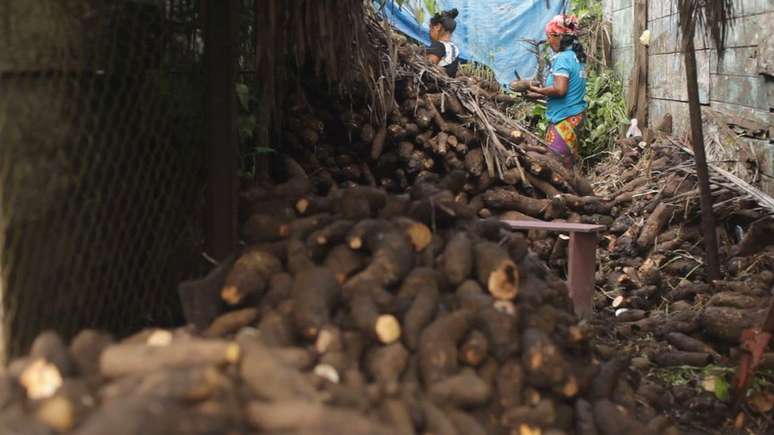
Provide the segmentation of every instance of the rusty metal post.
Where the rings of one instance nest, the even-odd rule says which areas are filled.
[[[219,260],[228,256],[237,247],[237,175],[238,167],[237,104],[235,89],[237,69],[238,0],[205,0],[203,4],[204,8],[206,77],[207,85],[206,111],[207,117],[207,173],[206,248],[209,254]]]
[[[696,60],[694,43],[695,23],[691,23],[690,31],[683,35],[683,46],[685,61],[691,130],[691,142],[695,158],[698,181],[700,192],[703,241],[705,252],[705,270],[710,281],[721,279],[715,219],[713,212],[713,203],[710,189],[708,167],[706,159],[698,85]]]

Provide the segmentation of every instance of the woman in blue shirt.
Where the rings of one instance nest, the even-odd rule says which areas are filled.
[[[558,156],[566,167],[572,168],[579,155],[579,142],[578,138],[579,128],[583,121],[587,105],[584,99],[586,91],[586,76],[585,72],[586,54],[577,37],[578,21],[574,16],[559,15],[553,18],[546,26],[547,42],[555,53],[551,62],[551,68],[545,87],[531,86],[530,90],[533,96],[543,96],[548,97],[547,110],[546,114],[550,124],[545,138],[550,150]]]

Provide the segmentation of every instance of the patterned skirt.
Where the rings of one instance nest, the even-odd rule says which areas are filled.
[[[579,153],[579,141],[578,137],[579,129],[586,116],[582,113],[577,115],[569,117],[556,124],[550,125],[546,134],[546,140],[548,147],[562,162],[565,167],[572,168],[577,160]]]

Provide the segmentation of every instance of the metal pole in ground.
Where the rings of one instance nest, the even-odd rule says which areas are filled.
[[[204,8],[205,42],[205,70],[207,85],[207,130],[206,137],[207,173],[206,248],[208,253],[217,260],[221,260],[231,254],[237,245],[237,182],[238,160],[237,103],[235,88],[237,73],[238,0],[206,0],[203,4]]]

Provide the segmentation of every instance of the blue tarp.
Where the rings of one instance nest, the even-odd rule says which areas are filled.
[[[521,40],[526,39],[544,40],[544,26],[551,18],[564,10],[567,0],[437,0],[438,10],[458,9],[460,13],[457,19],[457,28],[451,40],[460,48],[462,58],[488,65],[493,69],[499,82],[505,85],[515,78],[513,70],[518,70],[520,76],[525,79],[533,76],[536,72],[537,65],[535,57]],[[430,41],[428,31],[430,16],[422,0],[407,0],[402,8],[392,0],[388,0],[383,10],[389,21],[402,32],[415,39],[429,45]],[[422,23],[418,22],[417,17],[422,17]],[[380,5],[382,0],[376,0]]]

